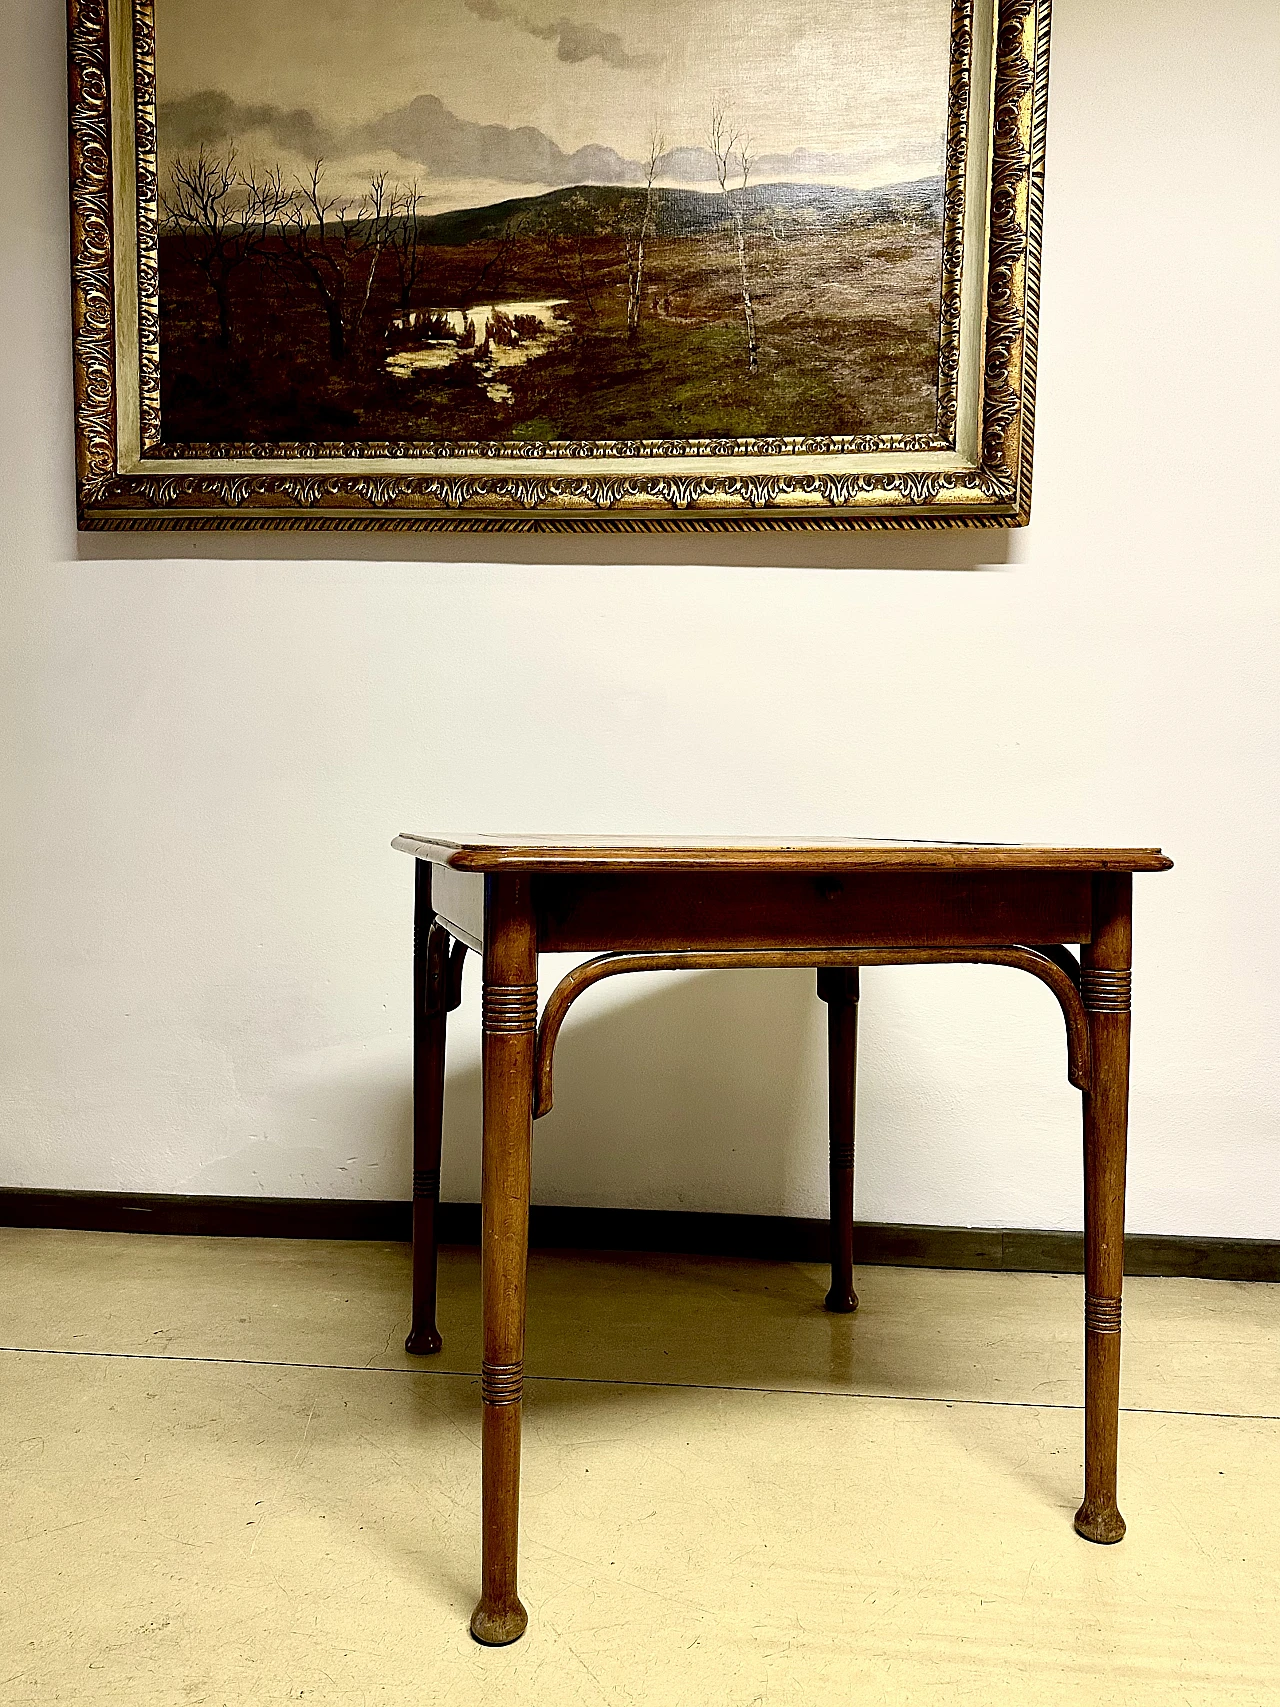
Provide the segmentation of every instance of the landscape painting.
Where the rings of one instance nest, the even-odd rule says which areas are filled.
[[[1051,0],[216,0],[69,0],[71,263],[78,522],[83,528],[311,528],[602,532],[1023,525],[1029,517]]]
[[[946,281],[947,151],[955,9],[951,0],[271,0],[154,0],[156,219],[158,233],[159,455],[197,446],[870,440],[925,445],[944,442],[948,416],[940,407]]]

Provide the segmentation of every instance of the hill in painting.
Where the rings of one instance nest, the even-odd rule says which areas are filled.
[[[727,230],[734,224],[733,201],[739,201],[750,229],[791,230],[794,235],[841,232],[885,222],[911,220],[941,223],[943,179],[933,178],[866,191],[825,184],[776,183],[750,186],[745,193],[734,190],[732,199],[719,192],[659,187],[653,194],[653,230],[659,238],[693,238]],[[430,244],[454,246],[495,240],[514,225],[527,238],[576,236],[605,237],[639,224],[646,195],[640,188],[592,184],[557,189],[537,197],[514,198],[482,207],[435,214],[422,223]]]

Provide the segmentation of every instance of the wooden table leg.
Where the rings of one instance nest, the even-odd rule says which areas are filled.
[[[445,1047],[448,999],[449,936],[435,920],[430,901],[430,863],[418,860],[415,896],[413,998],[414,1010],[413,1103],[412,1307],[411,1328],[404,1347],[412,1355],[438,1352],[442,1344],[436,1323],[437,1266],[437,1214],[439,1199],[445,1072]]]
[[[817,976],[818,995],[827,1005],[829,1090],[831,1287],[825,1299],[825,1309],[844,1314],[858,1309],[853,1273],[854,1155],[859,969],[855,968],[819,968]]]
[[[534,1041],[537,1012],[537,955],[527,876],[487,877],[483,1000],[482,1355],[483,1442],[482,1594],[471,1620],[471,1632],[482,1644],[501,1645],[515,1641],[526,1629],[527,1615],[517,1595],[517,1554],[524,1329],[531,1160]]]
[[[1083,948],[1081,990],[1089,1021],[1091,1045],[1091,1088],[1084,1096],[1085,1261],[1085,1496],[1074,1522],[1079,1535],[1105,1545],[1122,1540],[1126,1527],[1116,1499],[1130,1024],[1131,942],[1131,875],[1106,875],[1093,879],[1093,940]]]

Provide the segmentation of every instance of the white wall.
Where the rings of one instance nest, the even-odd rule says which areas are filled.
[[[62,20],[56,0],[4,0],[0,464],[3,493],[0,1184],[71,1188],[391,1197],[408,1193],[409,862],[387,846],[395,831],[458,827],[824,833],[1162,843],[1178,860],[1174,874],[1138,879],[1130,1224],[1135,1230],[1279,1237],[1277,763],[1276,104],[1280,11],[1271,0],[1226,0],[1209,15],[1188,0],[1057,0],[1035,524],[1022,535],[697,545],[76,537],[72,507]],[[537,1129],[536,1178],[542,1201],[823,1213],[823,1014],[806,974],[701,975],[608,986],[582,1003],[561,1047],[557,1112]],[[858,1213],[876,1220],[1056,1227],[1079,1226],[1078,1114],[1055,1004],[1039,986],[1001,970],[918,969],[866,973]],[[475,974],[452,1053],[445,1195],[478,1193]]]

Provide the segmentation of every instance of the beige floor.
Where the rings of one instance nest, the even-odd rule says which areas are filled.
[[[866,1268],[856,1318],[825,1316],[820,1269],[702,1259],[538,1255],[532,1262],[522,1564],[530,1632],[510,1650],[480,1650],[466,1635],[478,1570],[477,1266],[473,1253],[448,1252],[443,1267],[442,1356],[425,1362],[403,1355],[408,1253],[401,1247],[0,1231],[0,1704],[227,1704],[576,1703],[829,1704],[1280,1704],[1280,1286],[1132,1280],[1127,1288],[1121,1503],[1131,1530],[1119,1548],[1093,1548],[1070,1529],[1081,1481],[1079,1279]]]

